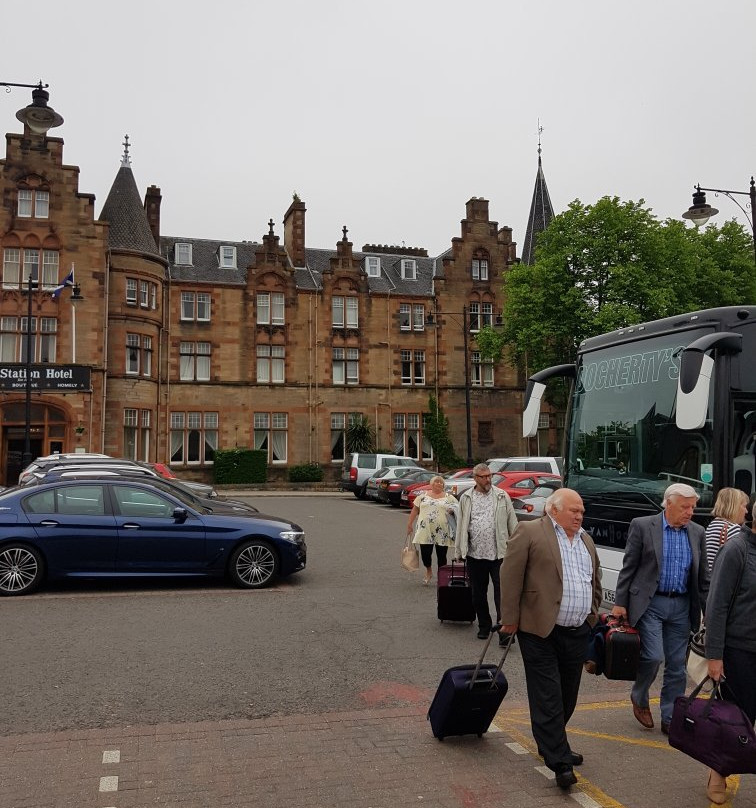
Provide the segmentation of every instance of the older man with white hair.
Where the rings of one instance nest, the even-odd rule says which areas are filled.
[[[660,514],[636,518],[630,522],[622,568],[618,577],[613,615],[627,619],[640,632],[641,644],[640,664],[631,693],[633,713],[640,724],[649,729],[655,727],[649,704],[649,691],[663,662],[664,670],[660,701],[661,731],[668,735],[675,698],[684,694],[686,683],[685,657],[691,628],[698,629],[709,585],[709,573],[706,561],[704,528],[691,521],[698,498],[697,492],[689,485],[677,483],[666,488]]]
[[[547,767],[554,771],[557,785],[565,791],[577,782],[573,767],[583,762],[583,756],[571,749],[565,728],[575,710],[591,627],[597,617],[601,596],[599,559],[592,539],[582,528],[584,508],[580,495],[572,489],[561,488],[546,500],[544,516],[535,521],[521,522],[510,539],[501,570],[501,632],[518,634],[525,673],[533,736]]]

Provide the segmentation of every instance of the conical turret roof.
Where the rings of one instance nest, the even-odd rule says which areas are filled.
[[[521,262],[527,265],[532,265],[535,261],[535,246],[538,235],[544,231],[554,216],[554,213],[542,166],[540,141],[539,139],[538,154],[538,168],[532,200],[521,257]]]
[[[158,255],[159,251],[154,239],[127,155],[126,155],[117,174],[99,217],[99,221],[107,221],[109,225],[109,246],[114,249],[127,249]]]

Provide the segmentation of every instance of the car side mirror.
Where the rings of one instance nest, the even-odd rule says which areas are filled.
[[[173,512],[172,516],[177,523],[182,523],[186,521],[188,517],[188,512],[185,508],[181,507],[176,507]]]

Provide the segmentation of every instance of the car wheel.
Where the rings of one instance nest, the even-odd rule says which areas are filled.
[[[366,484],[365,484],[355,491],[355,495],[358,499],[362,500],[366,498]]]
[[[262,540],[251,540],[241,545],[231,556],[229,568],[230,577],[237,586],[254,589],[267,586],[278,576],[279,562],[277,554],[270,544]]]
[[[38,587],[44,575],[44,569],[41,555],[35,549],[25,544],[17,543],[10,543],[0,548],[0,595],[11,596],[28,594]]]

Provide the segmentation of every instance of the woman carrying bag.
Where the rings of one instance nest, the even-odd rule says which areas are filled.
[[[419,548],[425,571],[423,584],[428,585],[432,579],[432,558],[434,544],[436,549],[437,563],[439,567],[446,564],[448,547],[455,545],[456,519],[459,508],[456,498],[445,491],[444,482],[442,476],[434,476],[430,481],[430,490],[416,497],[409,518],[407,529],[408,535],[414,533],[413,541]]]
[[[753,725],[756,718],[756,678],[753,673],[756,668],[756,533],[743,528],[737,536],[723,544],[715,559],[706,609],[705,651],[708,662],[708,676],[720,684],[723,697],[739,706]],[[727,779],[714,770],[710,770],[706,796],[717,805],[726,802]],[[752,513],[756,520],[756,504]]]

